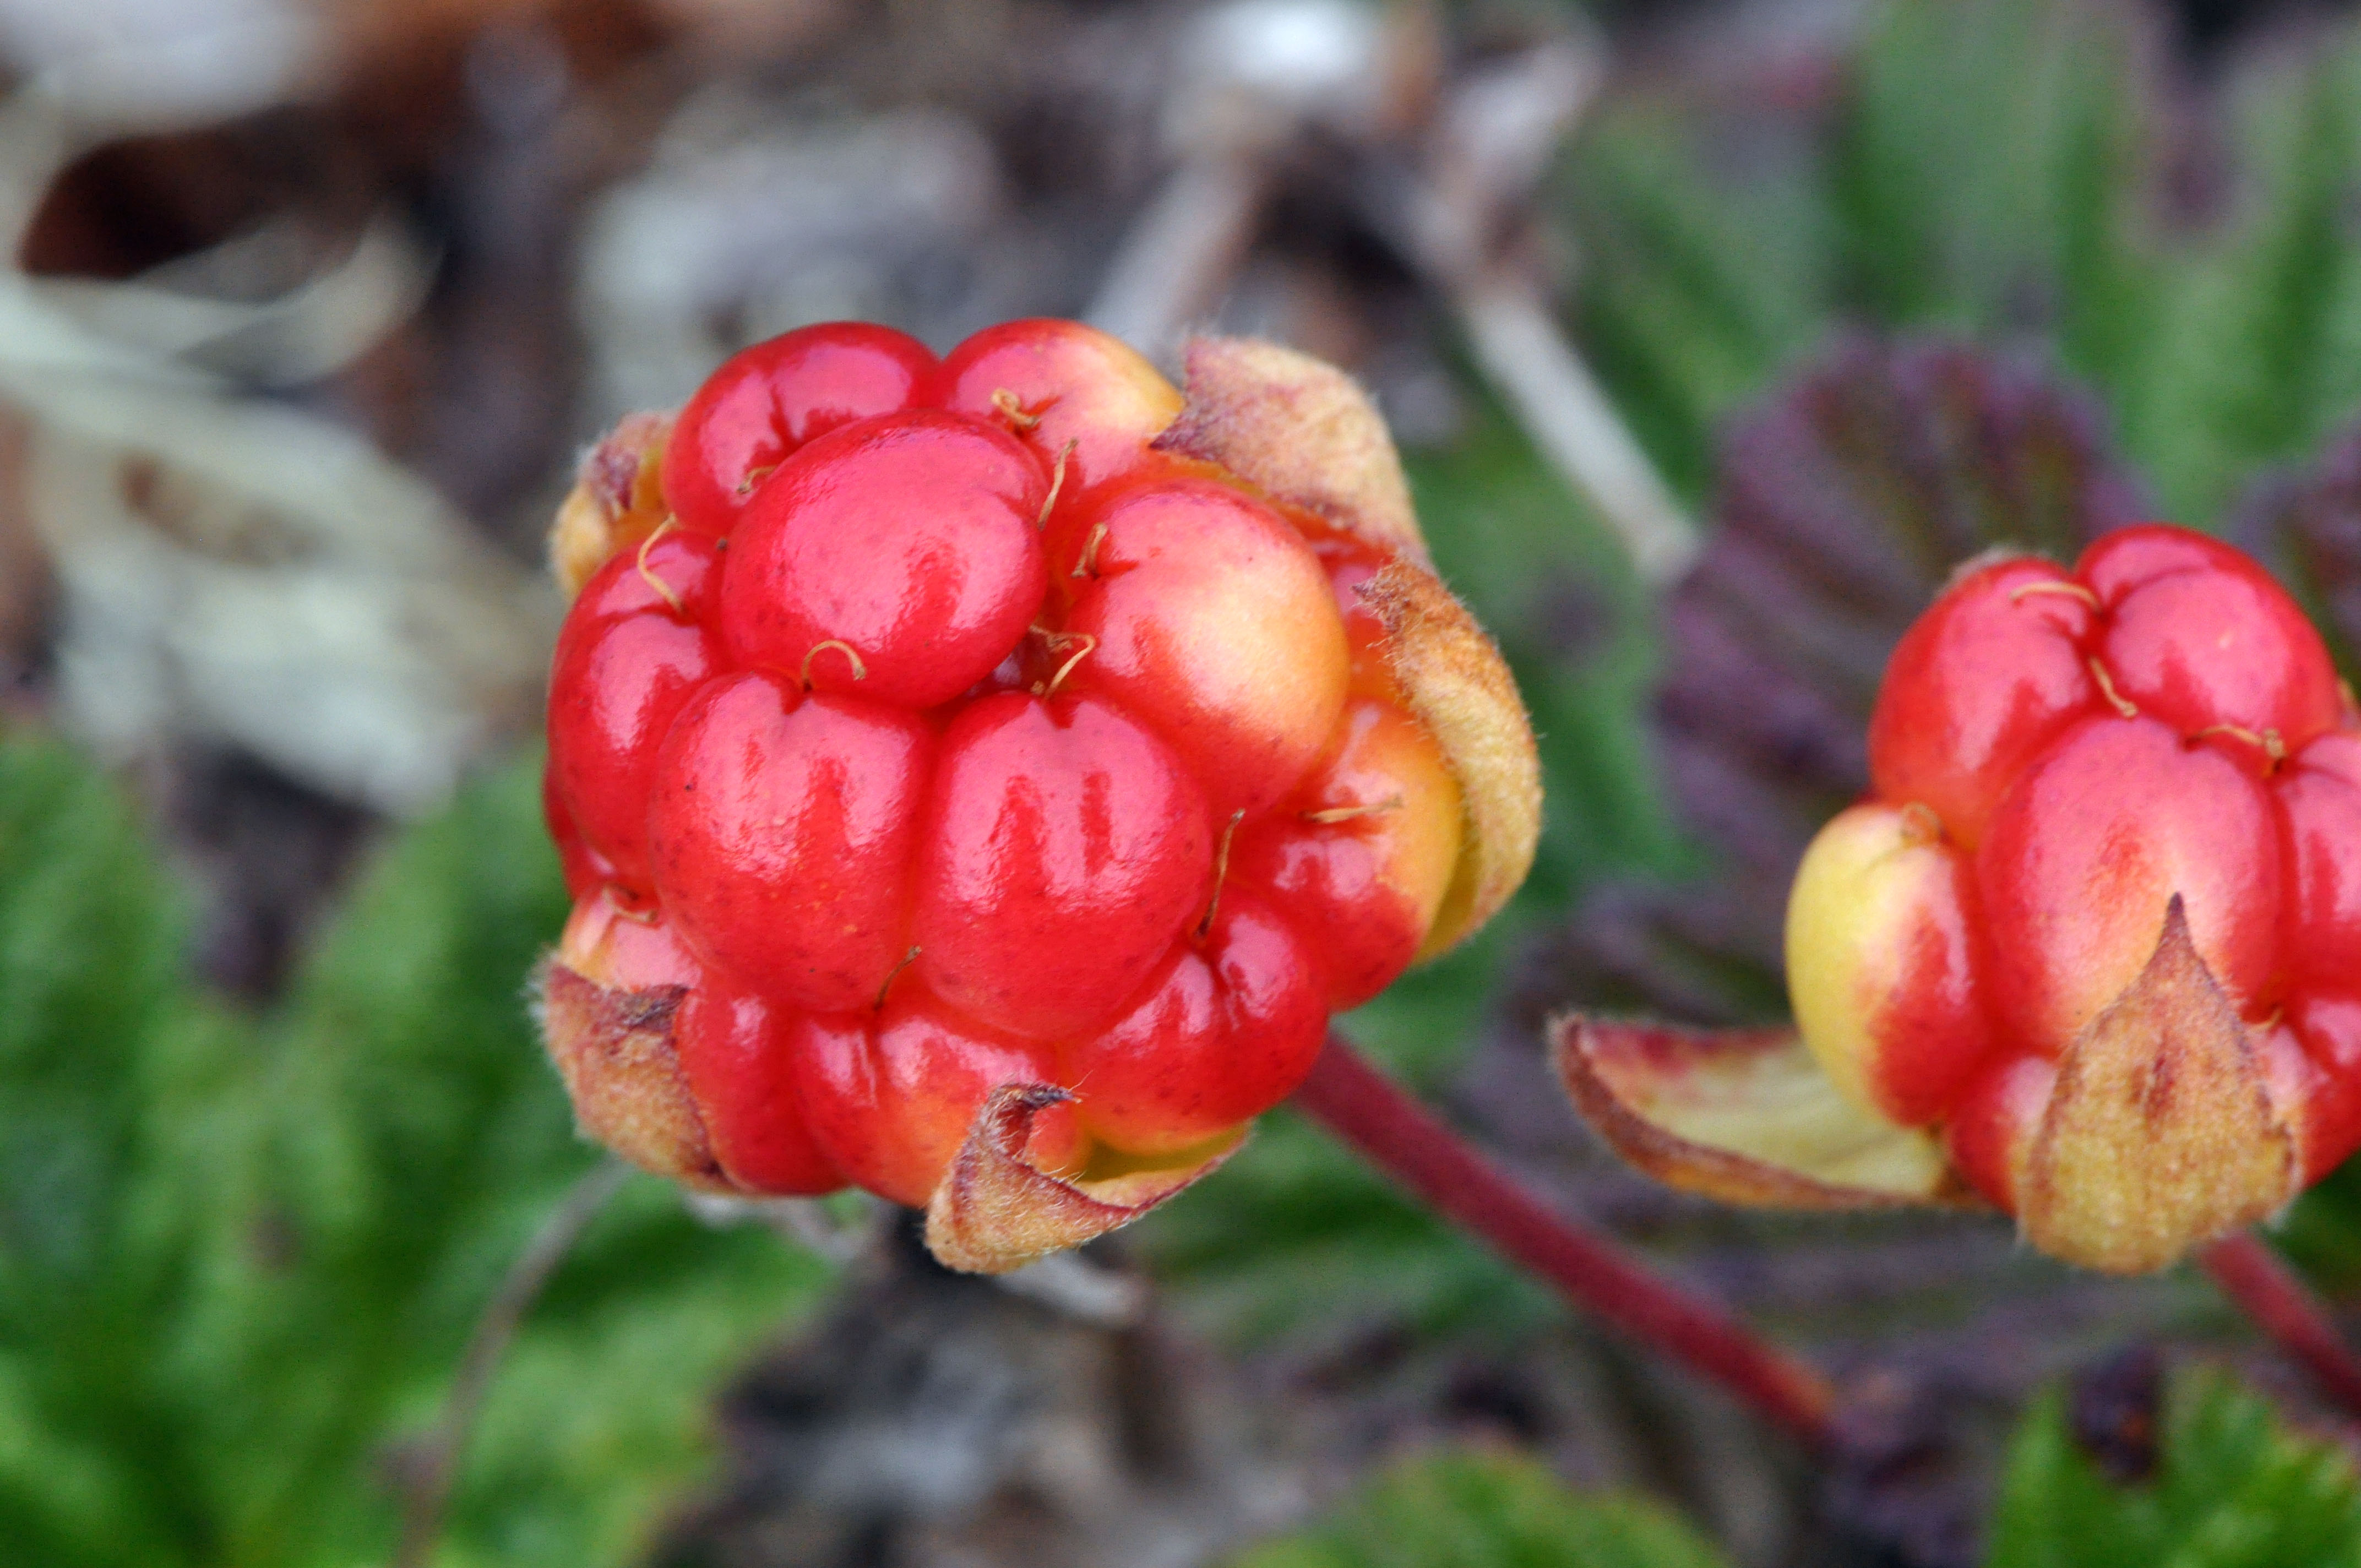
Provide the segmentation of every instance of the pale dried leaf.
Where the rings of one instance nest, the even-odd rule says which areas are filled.
[[[257,258],[288,248],[302,225],[284,217],[127,282],[43,278],[25,280],[31,296],[110,341],[208,368],[252,386],[292,386],[331,374],[372,346],[415,312],[434,280],[434,259],[412,238],[401,218],[387,211],[365,225],[344,259],[277,296],[258,300],[219,297],[184,286],[217,274],[236,277],[267,265]]]
[[[104,750],[127,757],[189,742],[245,751],[321,792],[401,815],[434,807],[488,741],[529,719],[537,704],[557,607],[552,595],[480,540],[431,489],[351,433],[285,405],[249,397],[189,361],[202,357],[273,380],[315,373],[358,351],[416,302],[428,268],[397,231],[380,223],[344,263],[275,299],[241,302],[171,293],[162,277],[128,285],[39,281],[0,269],[0,401],[26,422],[23,493],[33,528],[60,580],[59,689],[66,717]],[[17,94],[0,119],[0,224],[21,229],[49,174],[92,130],[35,94]],[[183,273],[215,252],[173,264]]]
[[[1560,1076],[1585,1119],[1626,1159],[1670,1185],[1732,1203],[1810,1210],[1886,1208],[1966,1201],[1937,1140],[1922,1131],[1894,1126],[1860,1107],[1839,1091],[1793,1029],[1696,1030],[1568,1015],[1552,1025],[1553,1049]]]
[[[145,376],[123,374],[110,349],[77,363],[72,330],[34,313],[22,340],[8,330],[31,308],[22,295],[0,291],[0,395],[29,425],[24,487],[33,523],[62,586],[60,687],[70,717],[104,750],[129,755],[180,738],[235,744],[320,790],[396,814],[436,805],[484,744],[533,713],[556,607],[547,592],[476,538],[427,488],[349,433],[287,408],[236,399],[165,366]]]

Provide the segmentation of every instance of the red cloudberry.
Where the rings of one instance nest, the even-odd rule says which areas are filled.
[[[1791,1038],[1770,1031],[1716,1038],[1580,1023],[1561,1036],[1561,1061],[1579,1102],[1626,1151],[1671,1179],[1741,1200],[1839,1205],[1853,1198],[1941,1198],[1960,1182],[2017,1217],[2036,1246],[2098,1268],[2140,1271],[2274,1211],[2361,1145],[2361,726],[2318,635],[2286,593],[2250,558],[2202,534],[2151,525],[2106,534],[2070,570],[2024,555],[1971,564],[1912,626],[1892,654],[1870,725],[1870,796],[1828,823],[1805,855],[1787,908],[1785,962],[1801,1041],[1853,1109],[1803,1130]],[[1781,1073],[1792,1087],[1775,1117],[1763,1086]],[[1717,1095],[1718,1128],[1696,1109]]]
[[[545,1029],[586,1127],[644,1166],[719,1190],[815,1194],[851,1182],[928,1211],[937,1249],[963,1266],[1001,1267],[1120,1223],[1209,1168],[1310,1069],[1332,1011],[1367,1001],[1416,958],[1455,942],[1512,892],[1533,850],[1538,790],[1530,735],[1496,652],[1431,575],[1389,443],[1359,392],[1334,370],[1263,344],[1194,345],[1187,399],[1121,344],[1074,323],[1034,321],[983,332],[942,359],[888,329],[840,323],[787,334],[724,363],[674,421],[634,415],[592,454],[552,536],[553,563],[577,598],[558,641],[550,703],[549,818],[578,904],[543,986]]]
[[[2361,1105],[2347,1070],[2358,1043],[2341,1034],[2353,970],[2332,957],[2334,929],[2306,894],[2361,868],[2361,802],[2338,793],[2334,765],[2360,735],[2321,639],[2268,573],[2234,549],[2183,530],[2120,530],[2094,544],[2070,572],[2022,558],[1987,564],[1956,582],[1907,633],[1891,661],[1871,727],[1872,797],[1831,824],[1806,856],[1790,905],[1790,981],[1804,1036],[1842,1084],[1896,1123],[1941,1127],[1952,1162],[1986,1198],[2023,1215],[2033,1238],[2109,1266],[2155,1266],[2198,1240],[2273,1210],[2361,1144]],[[2102,1091],[2126,1078],[2142,1096],[2136,1112],[2100,1128]]]

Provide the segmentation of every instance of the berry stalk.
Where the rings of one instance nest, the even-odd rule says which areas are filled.
[[[2361,1362],[2335,1328],[2324,1302],[2278,1254],[2251,1233],[2242,1233],[2210,1245],[2199,1254],[2199,1263],[2229,1299],[2277,1344],[2314,1376],[2326,1393],[2351,1411],[2361,1415]]]
[[[1729,1390],[1767,1420],[1821,1449],[1833,1442],[1832,1392],[1823,1376],[1799,1360],[1758,1338],[1721,1309],[1679,1290],[1642,1265],[1601,1232],[1554,1212],[1488,1162],[1365,1058],[1340,1031],[1331,1030],[1323,1049],[1292,1102],[1404,1188],[1588,1311]]]

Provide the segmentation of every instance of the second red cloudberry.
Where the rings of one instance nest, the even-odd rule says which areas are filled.
[[[1995,558],[1967,568],[1908,631],[1890,659],[1870,728],[1871,795],[1828,825],[1807,851],[1790,898],[1785,941],[1790,991],[1803,1043],[1853,1107],[1890,1133],[1873,1187],[1933,1195],[1955,1181],[2018,1217],[2028,1241],[2068,1259],[2119,1272],[2160,1267],[2193,1245],[2271,1214],[2361,1145],[2361,724],[2318,635],[2289,596],[2250,558],[2202,534],[2151,525],[2106,534],[2070,569],[2031,557]],[[1597,1036],[1576,1078],[1598,1098],[1620,1070],[1613,1045]],[[1609,1118],[1649,1099],[1627,1072]]]

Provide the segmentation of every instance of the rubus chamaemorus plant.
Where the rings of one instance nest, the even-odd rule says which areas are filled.
[[[2361,1144],[2361,720],[2314,628],[2263,568],[2234,548],[2181,529],[2143,525],[2105,534],[2069,570],[2034,556],[2002,554],[1970,563],[1905,635],[1890,660],[1869,729],[1870,795],[1826,826],[1805,856],[1788,905],[1784,956],[1797,1029],[1698,1034],[1573,1018],[1558,1027],[1558,1058],[1578,1102],[1626,1155],[1669,1179],[1740,1201],[1828,1206],[1981,1198],[2017,1216],[2026,1240],[2059,1257],[2114,1272],[2146,1271],[2277,1211]]]
[[[1484,922],[1523,879],[1538,834],[1539,772],[1523,709],[1494,647],[1434,576],[1391,443],[1364,396],[1334,368],[1265,343],[1202,339],[1189,348],[1186,396],[1120,343],[1073,323],[1028,320],[981,332],[940,360],[903,334],[851,323],[803,328],[726,361],[675,417],[631,415],[589,455],[551,539],[554,566],[575,598],[554,659],[546,809],[577,906],[540,984],[544,1036],[586,1130],[643,1168],[720,1192],[818,1194],[850,1183],[928,1212],[930,1245],[957,1267],[1003,1269],[1120,1224],[1213,1168],[1314,1063],[1331,1015]]]

